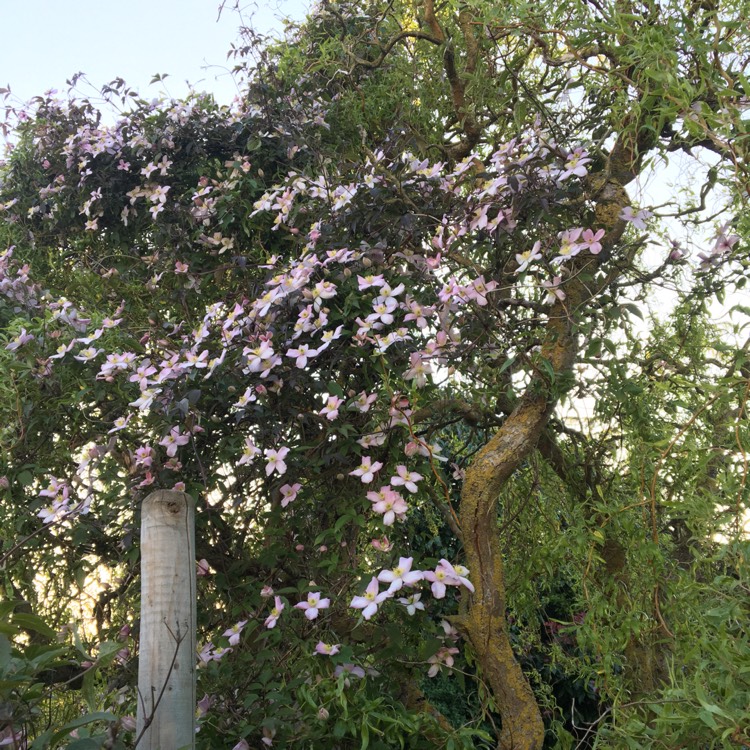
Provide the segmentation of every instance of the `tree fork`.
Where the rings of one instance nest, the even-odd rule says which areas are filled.
[[[521,463],[535,449],[565,384],[560,382],[572,371],[578,351],[574,315],[594,294],[580,278],[580,267],[566,286],[566,300],[555,302],[550,311],[541,355],[552,367],[554,382],[549,382],[537,374],[496,434],[479,452],[467,471],[461,494],[460,518],[467,564],[475,587],[467,612],[457,622],[474,648],[478,661],[494,695],[502,720],[498,750],[540,750],[544,740],[544,725],[534,694],[513,652],[506,620],[506,594],[501,544],[497,526],[497,503],[503,487]],[[618,177],[613,175],[611,170],[592,178],[589,185],[597,200],[596,215],[599,225],[606,230],[604,248],[610,252],[622,235],[625,225],[619,214],[629,200]],[[588,268],[596,269],[599,260],[587,259]]]
[[[472,573],[476,589],[466,614],[460,624],[476,653],[478,661],[495,697],[502,720],[498,750],[540,750],[544,739],[544,725],[534,694],[513,653],[506,622],[506,595],[500,539],[497,528],[497,502],[502,488],[521,462],[534,450],[540,435],[550,417],[556,398],[539,392],[540,380],[536,380],[496,434],[484,447],[467,470],[462,492],[460,513],[467,564]],[[550,361],[557,376],[564,375],[572,366],[577,348],[576,339],[562,305],[553,306],[549,325],[552,341],[545,345],[543,353]]]

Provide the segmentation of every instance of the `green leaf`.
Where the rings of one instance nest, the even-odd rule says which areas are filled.
[[[0,633],[0,669],[2,669],[7,665],[11,658],[12,651],[10,642],[6,636]]]
[[[52,735],[51,744],[59,741],[65,737],[73,730],[78,728],[98,721],[107,722],[113,722],[117,721],[117,717],[110,712],[97,712],[86,714],[71,721],[66,724]]]
[[[32,484],[34,480],[33,475],[28,471],[21,471],[17,476],[17,481],[23,486],[28,486]]]
[[[344,392],[340,385],[334,381],[329,381],[327,387],[327,391],[330,395],[334,395],[343,398],[344,396]]]
[[[81,694],[89,711],[94,711],[98,708],[97,687],[97,673],[95,669],[91,668],[84,672],[81,689]]]
[[[625,303],[622,305],[622,309],[626,310],[637,317],[642,320],[644,319],[641,310],[638,306],[633,303]]]
[[[39,633],[49,639],[54,640],[57,636],[56,632],[50,627],[39,617],[32,614],[20,613],[16,613],[13,618],[13,623],[22,629],[27,630],[31,630]]]
[[[506,359],[501,366],[498,372],[503,373],[507,369],[512,366],[515,361],[516,357],[514,356]]]
[[[56,646],[47,646],[35,651],[36,655],[30,660],[30,666],[34,672],[39,671],[62,655],[66,653],[67,649]],[[27,653],[27,657],[29,657],[30,653]]]
[[[707,709],[702,709],[698,711],[697,715],[700,720],[710,728],[714,730],[718,729],[718,726],[711,713]]]
[[[97,750],[102,747],[103,742],[105,738],[103,735],[101,738],[84,738],[76,740],[66,746],[66,750]]]
[[[50,742],[53,735],[53,729],[48,729],[40,735],[38,735],[31,746],[31,750],[44,750],[49,747]]]

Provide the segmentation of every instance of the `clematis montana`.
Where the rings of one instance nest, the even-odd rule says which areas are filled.
[[[397,601],[405,607],[409,615],[413,617],[417,610],[424,610],[425,608],[424,603],[420,602],[421,596],[420,592],[405,598],[399,598]]]
[[[390,478],[390,484],[394,486],[399,486],[403,485],[409,492],[414,493],[418,492],[418,488],[416,483],[423,479],[422,475],[415,472],[411,472],[407,470],[406,466],[402,465],[398,465],[396,468],[398,476]]]
[[[231,646],[236,646],[239,642],[242,631],[248,620],[242,620],[234,625],[233,627],[228,629],[224,631],[223,635],[228,638],[229,642]]]
[[[402,521],[406,514],[408,507],[403,497],[389,486],[385,486],[380,488],[379,492],[372,491],[367,493],[367,497],[373,504],[372,508],[374,512],[383,515],[383,521],[384,525],[389,526],[393,525],[396,519]]]
[[[319,641],[315,648],[315,653],[323,655],[334,655],[338,653],[340,649],[340,644],[327,644],[321,641]]]
[[[564,301],[566,297],[564,291],[559,287],[562,283],[562,276],[555,276],[552,281],[542,281],[542,287],[547,291],[547,296],[545,299],[545,304],[554,304],[557,300]]]
[[[336,395],[328,397],[324,408],[319,412],[320,416],[323,416],[330,421],[334,421],[339,415],[339,408],[344,400]]]
[[[263,452],[267,459],[265,470],[266,475],[269,476],[275,471],[282,475],[286,472],[287,466],[284,460],[290,449],[286,447],[283,447],[277,450],[275,449],[267,449]]]
[[[190,438],[189,434],[181,434],[179,427],[173,427],[170,431],[170,433],[159,441],[159,444],[166,447],[167,456],[172,457],[176,455],[178,447],[185,445],[189,442]]]
[[[379,604],[391,596],[387,590],[379,594],[379,583],[377,578],[373,577],[362,596],[355,596],[352,600],[349,607],[362,610],[362,615],[365,620],[369,620],[377,611]]]
[[[590,229],[585,229],[578,243],[583,247],[589,250],[591,254],[596,255],[600,253],[602,249],[602,246],[600,240],[605,236],[605,229],[600,229],[595,233]]]
[[[349,475],[360,477],[362,483],[369,483],[373,481],[375,473],[384,465],[381,462],[377,461],[373,464],[370,456],[364,456],[358,468],[350,472]]]
[[[474,592],[474,587],[467,578],[469,571],[461,565],[456,568],[445,559],[441,559],[435,569],[435,571],[426,571],[422,574],[425,580],[432,582],[431,589],[434,597],[438,599],[444,598],[446,591],[446,585],[457,586],[462,585]]]
[[[394,544],[385,536],[371,540],[371,546],[375,549],[382,552],[387,552],[391,550]]]
[[[438,673],[443,665],[450,668],[454,665],[454,660],[453,656],[459,652],[459,649],[455,647],[441,647],[438,652],[429,658],[428,661],[431,665],[428,671],[428,677],[435,677]]]
[[[329,608],[330,604],[330,599],[328,598],[320,599],[321,594],[318,592],[310,592],[308,595],[306,600],[296,604],[294,608],[303,610],[307,619],[312,620],[317,618],[321,609]]]
[[[280,491],[282,497],[281,502],[281,507],[286,507],[295,500],[298,492],[301,488],[301,483],[295,483],[292,485],[286,484],[281,487],[279,491]]]
[[[619,218],[630,223],[638,229],[642,230],[646,229],[646,220],[653,215],[650,211],[643,209],[637,211],[631,206],[625,206],[620,213]]]
[[[409,586],[413,586],[424,578],[422,571],[410,571],[413,563],[413,558],[408,558],[400,557],[398,566],[390,570],[383,570],[378,574],[377,578],[380,582],[389,583],[388,593],[391,594],[401,589],[404,585]]]
[[[279,617],[285,606],[285,605],[279,596],[275,596],[274,601],[274,606],[263,624],[267,629],[271,629],[275,627]]]
[[[256,456],[260,454],[260,449],[255,444],[251,437],[246,437],[242,455],[238,461],[238,465],[249,464]]]

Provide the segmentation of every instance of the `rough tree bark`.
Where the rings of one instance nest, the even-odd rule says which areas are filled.
[[[548,361],[554,374],[553,379],[536,376],[497,433],[479,452],[466,472],[461,497],[460,520],[467,565],[476,589],[471,598],[466,614],[457,618],[457,623],[471,644],[484,677],[490,685],[502,722],[498,750],[541,750],[544,738],[543,720],[531,687],[513,653],[506,618],[506,593],[500,535],[498,531],[497,504],[505,483],[535,448],[559,398],[563,393],[578,353],[577,325],[595,292],[582,281],[579,267],[566,286],[566,299],[553,305],[549,313],[541,356]],[[596,202],[597,228],[605,228],[605,258],[616,246],[626,226],[619,214],[630,201],[623,187],[632,177],[614,150],[606,169],[588,180],[589,199]],[[588,271],[595,271],[599,260],[590,258],[580,262],[589,265]]]

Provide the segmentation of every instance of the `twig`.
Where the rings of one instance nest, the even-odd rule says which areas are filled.
[[[136,748],[142,738],[153,721],[157,709],[167,688],[173,670],[175,665],[181,644],[187,636],[187,633],[181,636],[179,633],[179,623],[177,630],[177,635],[175,635],[167,623],[163,623],[177,644],[165,679],[158,696],[149,715],[145,717],[143,728],[135,740],[132,748]],[[145,712],[145,702],[139,689],[138,694],[142,706]]]

